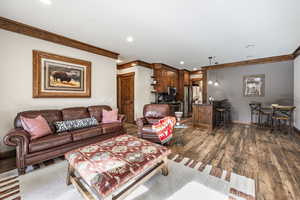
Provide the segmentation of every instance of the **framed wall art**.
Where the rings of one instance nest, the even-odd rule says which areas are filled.
[[[44,52],[35,50],[33,50],[33,97],[36,98],[78,98],[86,98],[91,97],[91,62],[87,61]]]
[[[263,97],[265,94],[265,75],[263,74],[260,74],[256,75],[244,76],[243,81],[243,96],[248,97]]]

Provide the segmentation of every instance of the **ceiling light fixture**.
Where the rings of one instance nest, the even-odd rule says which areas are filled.
[[[247,48],[254,48],[255,46],[255,44],[248,44],[244,47]]]
[[[198,70],[196,69],[198,68],[193,68],[194,71]]]
[[[212,59],[213,57],[211,55],[209,58],[208,56],[209,61],[209,65],[212,65]],[[208,82],[209,85],[212,85],[213,83],[212,79],[211,81],[210,79]]]
[[[52,1],[50,0],[40,0],[40,2],[44,3],[42,4],[51,5],[52,3]]]
[[[122,62],[123,61],[118,59],[117,58],[116,63],[118,63],[118,64]]]
[[[220,84],[218,81],[218,70],[215,71],[216,75],[215,73],[215,79],[216,79],[214,83],[214,86],[219,86]],[[216,61],[216,57],[214,55],[213,60],[214,58],[214,62],[217,66],[218,62]]]
[[[134,40],[132,36],[128,36],[126,39],[126,41],[131,43],[131,42],[135,41]]]
[[[184,65],[184,61],[180,61],[180,64],[183,65]]]

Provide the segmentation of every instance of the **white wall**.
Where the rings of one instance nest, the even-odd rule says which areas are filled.
[[[97,104],[105,104],[116,108],[116,64],[114,59],[109,58],[79,50],[37,39],[15,33],[9,32],[4,30],[0,30],[0,58],[1,62],[0,85],[1,96],[0,101],[0,136],[1,140],[0,147],[0,151],[6,151],[10,148],[3,144],[2,139],[5,134],[13,127],[13,120],[17,113],[23,111],[31,109],[43,109],[48,108],[52,109],[76,106],[85,106]],[[32,51],[33,49],[61,55],[90,61],[92,62],[92,94],[91,98],[42,98],[32,99]]]
[[[298,56],[294,61],[294,105],[296,106],[295,117],[295,126],[299,131],[300,127],[300,78],[299,80],[300,74],[300,56]]]
[[[154,102],[155,99],[154,94],[151,93],[151,89],[152,91],[153,89],[151,85],[152,81],[151,77],[153,74],[153,70],[140,66],[134,66],[136,67],[131,67],[126,69],[120,70],[118,70],[118,74],[123,74],[133,72],[135,72],[135,78],[134,83],[135,81],[134,90],[134,117],[135,121],[138,118],[143,116],[143,106],[152,102]]]

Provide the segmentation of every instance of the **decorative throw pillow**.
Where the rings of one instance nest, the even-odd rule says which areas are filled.
[[[95,126],[99,124],[95,117],[91,117],[93,118],[85,118],[81,119],[73,120],[60,121],[54,122],[54,124],[56,128],[56,132],[59,133],[61,132],[74,130],[84,128]]]
[[[50,128],[48,123],[45,118],[40,115],[35,118],[28,118],[21,116],[20,116],[22,127],[23,125],[24,130],[26,130],[31,136],[31,140],[35,139],[51,134],[52,132]]]
[[[103,108],[102,115],[102,123],[108,123],[117,122],[121,122],[118,119],[118,109],[112,110],[113,111],[108,111],[104,109]]]

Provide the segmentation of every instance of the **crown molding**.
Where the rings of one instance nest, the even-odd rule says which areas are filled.
[[[298,57],[300,54],[300,45],[293,53],[294,59]]]
[[[236,67],[243,66],[260,64],[276,62],[279,62],[291,60],[295,59],[293,54],[289,54],[287,55],[275,56],[271,57],[261,58],[257,59],[247,60],[235,62],[230,63],[220,64],[209,66],[205,66],[200,69],[204,70],[213,70],[226,68],[231,67]]]
[[[116,59],[118,58],[119,54],[114,52],[97,47],[80,41],[76,40],[60,35],[38,28],[28,25],[15,21],[2,17],[0,17],[0,28],[9,31],[17,33],[36,38],[63,45],[66,46],[78,49],[99,55],[104,56],[111,58]]]
[[[120,70],[132,67],[139,66],[145,67],[151,69],[153,69],[152,66],[153,65],[144,61],[138,60],[134,60],[136,61],[133,61],[126,63],[118,65],[117,64],[117,69]]]

